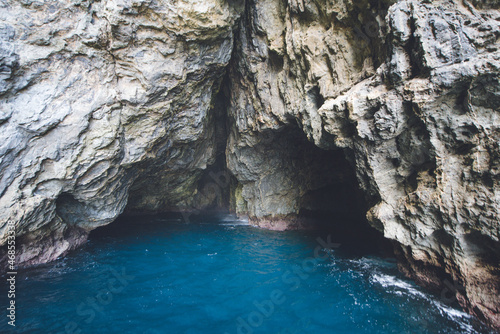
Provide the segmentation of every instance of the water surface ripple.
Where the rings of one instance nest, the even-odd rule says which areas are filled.
[[[5,319],[0,323],[0,332],[31,333],[186,333],[192,334],[261,333],[488,333],[487,329],[462,311],[448,306],[437,296],[429,294],[398,273],[395,262],[369,252],[354,252],[344,245],[327,252],[318,244],[318,234],[310,232],[272,232],[229,221],[208,221],[188,224],[157,218],[133,218],[137,224],[131,224],[92,236],[83,248],[53,263],[20,271],[17,277],[17,325],[14,332]],[[2,293],[3,306],[6,302],[6,293]],[[3,291],[8,291],[3,277]]]

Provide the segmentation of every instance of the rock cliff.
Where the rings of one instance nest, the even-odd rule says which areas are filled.
[[[147,210],[189,208],[202,171],[215,160],[215,133],[212,124],[215,114],[211,106],[232,54],[234,25],[243,9],[242,3],[215,1],[158,2],[154,1],[1,1],[2,40],[0,46],[2,75],[0,83],[1,105],[0,221],[4,230],[7,222],[15,222],[18,237],[22,238],[18,263],[32,264],[51,260],[84,241],[87,232],[112,221],[125,209],[128,199],[131,207]]]
[[[365,213],[370,224],[394,242],[402,271],[426,287],[451,293],[462,306],[495,328],[500,328],[500,145],[500,2],[495,0],[454,1],[250,0],[161,1],[155,0],[62,1],[0,0],[0,242],[5,245],[8,223],[15,224],[18,238],[18,264],[29,265],[52,260],[83,243],[89,231],[112,221],[123,212],[190,211],[227,205],[241,215],[248,215],[253,224],[274,229],[306,227],[315,212],[351,218]]]

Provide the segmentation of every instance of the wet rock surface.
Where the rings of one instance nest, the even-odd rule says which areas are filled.
[[[422,284],[441,292],[452,281],[454,298],[471,313],[500,329],[500,186],[500,122],[500,3],[496,1],[359,1],[341,0],[153,1],[149,0],[101,1],[2,1],[0,5],[0,239],[4,245],[8,223],[15,223],[18,240],[18,264],[28,265],[50,261],[83,243],[89,231],[115,220],[121,213],[183,211],[226,206],[258,226],[275,229],[304,228],[317,213],[354,219],[366,215],[371,225],[395,243],[402,271]],[[212,196],[203,191],[215,183],[221,192]],[[209,176],[215,173],[226,180],[222,184]]]

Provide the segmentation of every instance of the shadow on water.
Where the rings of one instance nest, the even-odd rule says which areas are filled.
[[[366,255],[375,255],[390,259],[394,257],[392,244],[388,239],[384,238],[382,233],[368,225],[368,222],[348,216],[337,215],[334,219],[327,213],[323,214],[319,213],[311,217],[311,228],[305,230],[285,231],[289,234],[308,237],[314,239],[319,237],[328,238],[334,243],[339,244],[338,249],[347,256],[353,256],[358,257]],[[142,215],[123,216],[111,224],[101,227],[91,232],[88,240],[95,241],[108,238],[155,235],[161,230],[162,226],[170,226],[180,230],[189,229],[191,225],[203,225],[250,226],[247,221],[238,219],[236,215],[227,212],[215,211],[189,215],[188,223],[186,223],[186,215],[181,213],[169,213]],[[267,231],[269,235],[283,232]],[[266,231],[256,228],[262,232]]]

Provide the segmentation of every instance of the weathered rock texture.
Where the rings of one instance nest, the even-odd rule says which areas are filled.
[[[182,209],[190,206],[196,192],[197,180],[204,169],[215,160],[213,114],[211,106],[232,53],[234,25],[244,7],[237,1],[176,1],[175,5],[168,1],[133,0],[129,1],[0,1],[1,38],[0,45],[1,142],[0,151],[0,219],[3,232],[8,222],[15,222],[18,236],[32,242],[20,244],[18,263],[30,264],[52,260],[84,240],[86,232],[112,221],[123,211],[129,197],[131,207],[152,210]],[[1,233],[0,242],[5,242],[5,234]]]
[[[495,0],[382,1],[324,0],[159,1],[149,0],[68,1],[0,1],[0,7],[0,200],[1,242],[5,242],[6,223],[14,221],[20,240],[18,263],[31,264],[49,261],[84,241],[88,231],[113,221],[123,210],[147,212],[192,210],[221,204],[220,199],[199,193],[209,182],[208,173],[228,168],[230,207],[257,225],[277,229],[306,226],[312,213],[324,212],[349,217],[349,213],[366,213],[370,224],[396,243],[402,271],[434,290],[446,288],[446,282],[453,281],[456,298],[467,310],[500,329],[500,119],[500,2]],[[357,184],[365,196],[363,201],[352,189]]]
[[[242,22],[232,70],[233,86],[230,113],[234,123],[228,147],[228,166],[243,185],[242,196],[250,212],[266,222],[266,216],[276,214],[276,208],[261,206],[282,191],[279,186],[268,189],[262,173],[262,162],[257,158],[249,161],[248,156],[262,156],[252,140],[265,130],[286,127],[297,122],[310,140],[323,149],[343,148],[355,168],[359,183],[371,206],[367,216],[372,225],[384,233],[385,237],[397,241],[402,269],[409,275],[429,287],[443,290],[446,281],[454,281],[456,297],[467,310],[500,328],[500,258],[499,227],[500,193],[499,181],[500,99],[500,15],[498,2],[434,1],[377,1],[291,1],[285,6],[273,1],[247,2],[248,9]],[[293,172],[272,167],[265,178],[279,180],[288,175],[295,179]],[[297,212],[298,195],[280,209]],[[248,185],[248,170],[257,172]]]

